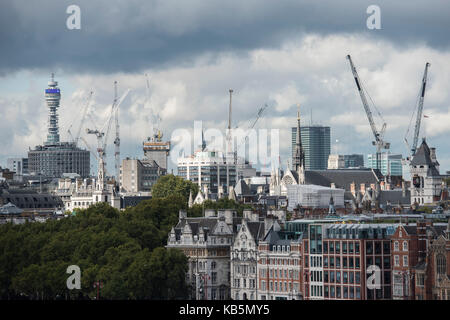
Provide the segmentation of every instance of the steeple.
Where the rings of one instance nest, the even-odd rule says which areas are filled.
[[[302,147],[301,137],[300,116],[300,104],[297,104],[298,108],[297,115],[297,120],[296,139],[296,143],[295,150],[293,158],[293,169],[298,173],[299,177],[299,184],[304,184],[304,166],[305,158]]]

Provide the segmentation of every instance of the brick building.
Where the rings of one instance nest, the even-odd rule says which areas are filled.
[[[302,245],[301,238],[293,239],[293,233],[285,232],[272,228],[262,242],[261,240],[258,247],[258,262],[257,266],[258,276],[258,300],[299,300],[303,299],[302,271]]]
[[[391,299],[391,253],[390,236],[394,230],[393,225],[383,224],[313,224],[308,225],[309,230],[307,238],[303,238],[304,256],[303,255],[305,282],[305,288],[304,293],[306,298],[317,300],[333,300],[337,299],[352,300],[370,300]],[[375,274],[380,275],[379,279],[373,278]]]

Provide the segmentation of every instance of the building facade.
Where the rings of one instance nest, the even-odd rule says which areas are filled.
[[[391,299],[391,244],[389,238],[394,229],[392,225],[372,224],[312,224],[308,226],[308,236],[303,238],[304,254],[303,258],[306,281],[304,290],[306,298],[314,300],[374,300]]]
[[[403,175],[402,154],[391,154],[387,152],[381,153],[380,168],[381,173],[385,176],[396,176],[400,177]],[[374,169],[377,169],[377,154],[369,154],[367,157],[367,167]]]
[[[244,211],[244,217],[233,240],[233,244],[231,248],[231,298],[234,300],[257,300],[257,283],[258,279],[257,274],[258,242],[263,239],[265,234],[264,221],[259,221],[259,215],[250,211]]]
[[[364,167],[364,156],[361,154],[342,155],[334,154],[330,154],[328,160],[328,169],[334,169],[355,168],[359,168]]]
[[[80,149],[74,143],[64,142],[57,145],[38,146],[28,152],[28,160],[29,172],[30,174],[41,175],[48,177],[60,178],[65,173],[76,173],[83,177],[89,177],[90,173],[90,155],[89,151]]]
[[[159,178],[162,175],[166,174],[166,170],[158,165],[155,161],[133,159],[127,158],[122,160],[122,164],[120,170],[120,188],[121,192],[131,193],[144,192],[150,192],[153,186]]]
[[[218,194],[220,186],[226,192],[228,192],[230,186],[235,186],[237,181],[237,167],[234,161],[234,158],[225,156],[223,153],[216,151],[199,151],[189,157],[178,158],[178,175],[199,185],[201,191],[206,185],[210,193]]]
[[[170,151],[170,141],[162,141],[160,136],[155,136],[157,137],[150,138],[143,142],[143,149],[145,158],[150,161],[155,161],[158,166],[163,169],[167,171],[168,165],[167,159]]]
[[[304,299],[303,282],[303,263],[302,244],[301,239],[288,239],[284,233],[272,228],[267,235],[264,240],[259,243],[258,250],[259,255],[257,268],[258,276],[258,300],[300,300]]]
[[[28,158],[8,158],[7,161],[7,168],[14,172],[18,175],[24,175],[28,174]]]
[[[302,144],[305,160],[305,170],[325,170],[328,166],[328,159],[331,150],[330,135],[330,127],[324,126],[302,126],[300,131]],[[297,137],[297,127],[292,127],[292,142],[291,147],[293,157],[294,156]]]
[[[442,189],[442,178],[439,172],[439,164],[436,158],[436,153],[434,148],[429,148],[425,140],[425,138],[413,157],[410,163],[411,181],[411,204],[415,203],[421,205],[428,204],[432,204],[440,200]]]
[[[233,236],[233,221],[236,216],[236,212],[232,210],[219,210],[217,214],[213,211],[207,211],[205,217],[195,218],[188,218],[185,211],[180,211],[179,216],[179,222],[171,231],[168,238],[167,248],[177,248],[183,251],[188,258],[189,267],[186,279],[192,290],[190,294],[190,299],[201,300],[225,300],[230,299],[230,285],[231,281],[230,260],[230,248],[232,244]]]

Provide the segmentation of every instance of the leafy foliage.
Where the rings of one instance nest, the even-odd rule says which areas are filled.
[[[188,202],[190,190],[195,198],[198,191],[198,185],[191,182],[191,181],[183,179],[182,177],[176,176],[172,174],[168,174],[170,175],[165,175],[159,178],[158,180],[152,188],[152,198],[163,198],[171,196],[182,196],[185,202]]]
[[[93,286],[94,282],[100,280],[104,285],[100,292],[101,299],[167,299],[186,298],[187,292],[185,277],[187,270],[187,259],[181,251],[164,247],[169,230],[178,220],[178,210],[186,207],[184,197],[171,196],[143,201],[137,206],[121,212],[102,202],[84,210],[78,210],[77,215],[55,221],[49,221],[45,223],[28,223],[21,225],[4,224],[0,228],[0,299],[12,299],[24,296],[29,299],[79,298],[81,296],[92,298],[96,297],[97,291]],[[68,265],[78,265],[81,270],[81,290],[67,290],[66,281],[69,276],[66,272]]]
[[[203,216],[203,209],[216,209],[214,210],[223,209],[233,209],[237,210],[238,215],[241,216],[243,215],[243,209],[252,209],[252,206],[239,203],[235,201],[226,198],[222,198],[217,201],[205,200],[202,205],[194,204],[188,211],[189,216],[196,217]]]

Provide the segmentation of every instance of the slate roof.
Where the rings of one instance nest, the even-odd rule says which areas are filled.
[[[431,154],[430,149],[425,140],[424,138],[422,142],[422,143],[416,152],[411,161],[411,165],[415,166],[419,165],[427,165],[429,168],[427,175],[432,176],[438,176],[440,175],[436,167],[431,158]]]
[[[7,204],[0,207],[0,214],[11,215],[18,215],[22,213],[24,211],[11,203],[7,203]]]
[[[422,142],[422,143],[418,149],[417,150],[411,161],[411,165],[427,165],[432,166],[433,164],[430,154],[430,150],[425,140],[425,138]]]
[[[264,222],[259,222],[251,221],[253,222],[248,221],[247,224],[249,230],[253,238],[257,242],[263,239],[265,235],[264,232]]]
[[[235,190],[236,195],[252,195],[252,193],[246,182],[242,179],[241,179],[236,183]]]
[[[414,226],[407,225],[403,226],[406,231],[409,235],[413,235],[417,234],[417,227],[415,226]]]
[[[175,228],[176,234],[178,229],[180,232],[184,227],[186,223],[189,223],[193,235],[194,235],[198,234],[199,230],[199,228],[207,228],[211,231],[212,231],[216,224],[218,220],[219,219],[215,217],[211,218],[197,217],[199,218],[189,218],[181,219]]]
[[[27,190],[4,190],[0,195],[0,202],[6,203],[10,202],[16,206],[22,209],[33,208],[57,208],[64,207],[63,203],[60,197],[50,194],[40,193],[34,192]]]
[[[389,202],[390,202],[391,205],[395,205],[399,203],[405,205],[409,205],[410,203],[410,191],[408,190],[405,191],[405,196],[403,196],[403,194],[402,190],[381,190],[379,193],[379,198],[378,198],[381,204],[385,204]]]
[[[350,185],[354,182],[358,190],[361,183],[370,184],[374,184],[380,181],[382,177],[381,172],[377,169],[334,169],[332,170],[313,170],[305,171],[305,176],[306,184],[312,184],[330,187],[333,182],[337,188],[341,188],[350,191]]]
[[[264,241],[268,243],[270,245],[290,245],[291,241],[292,240],[285,239],[281,239],[278,233],[279,232],[274,231],[272,227],[267,234],[264,239]]]

